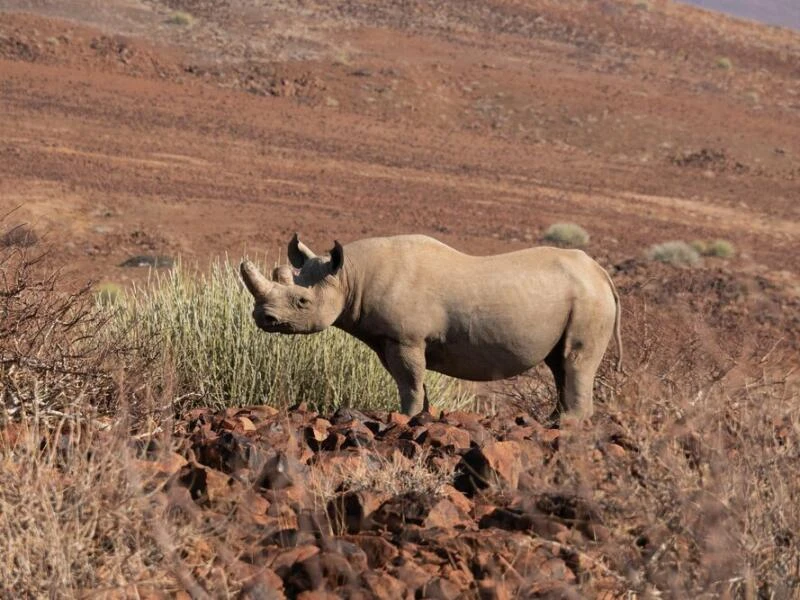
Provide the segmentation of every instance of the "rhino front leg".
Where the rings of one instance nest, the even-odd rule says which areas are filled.
[[[426,367],[424,346],[411,346],[389,341],[386,346],[384,353],[384,361],[388,370],[395,380],[399,391],[402,413],[412,416],[423,411],[425,402],[424,376]]]

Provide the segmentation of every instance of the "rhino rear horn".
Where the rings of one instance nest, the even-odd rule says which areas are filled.
[[[266,297],[269,292],[275,284],[267,279],[250,261],[244,260],[240,266],[240,271],[243,282],[252,295],[257,299]]]
[[[316,257],[315,253],[299,240],[298,234],[295,233],[288,246],[288,257],[291,264],[296,268],[302,268],[307,259],[311,259]]]

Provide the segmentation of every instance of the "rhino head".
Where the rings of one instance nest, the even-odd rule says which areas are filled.
[[[254,298],[255,304],[253,317],[258,327],[267,332],[290,334],[307,334],[319,332],[332,325],[343,311],[345,299],[340,276],[344,261],[344,249],[337,240],[328,256],[317,256],[299,240],[296,233],[288,245],[288,256],[292,266],[284,265],[275,268],[271,279],[267,279],[249,260],[242,262],[240,268],[242,280]]]

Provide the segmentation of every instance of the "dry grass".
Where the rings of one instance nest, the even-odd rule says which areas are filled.
[[[701,259],[697,249],[683,241],[677,240],[654,245],[647,250],[646,255],[648,259],[679,266],[692,266],[698,264]]]
[[[571,223],[556,223],[547,228],[544,234],[543,239],[548,242],[567,247],[580,248],[585,246],[589,241],[589,235],[587,231],[577,224]]]
[[[324,413],[342,406],[392,410],[399,405],[396,385],[372,351],[354,338],[334,328],[310,336],[286,336],[264,333],[255,326],[252,317],[252,298],[240,282],[236,266],[226,261],[214,264],[208,273],[198,273],[179,265],[164,276],[159,276],[147,287],[116,297],[113,310],[116,327],[108,330],[111,339],[128,336],[131,345],[155,338],[162,360],[170,365],[181,400],[176,406],[179,411],[192,406],[237,406],[259,404],[286,407],[303,400]],[[454,380],[429,372],[426,383],[438,406],[454,409],[470,401]]]
[[[800,451],[800,384],[785,361],[772,354],[773,348],[746,348],[733,357],[717,345],[704,327],[686,322],[665,327],[635,323],[631,326],[646,336],[631,353],[637,356],[615,395],[615,401],[602,407],[591,426],[561,436],[557,458],[544,468],[542,476],[549,486],[594,508],[602,522],[598,540],[611,568],[638,594],[675,598],[794,598],[800,591],[800,546],[795,532],[800,531],[800,507],[794,499],[800,494],[800,482],[795,473]],[[609,441],[621,452],[609,451]]]

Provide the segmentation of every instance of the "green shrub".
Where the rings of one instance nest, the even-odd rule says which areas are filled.
[[[132,342],[155,339],[163,357],[174,370],[176,391],[187,400],[185,405],[234,406],[265,404],[285,406],[305,401],[320,411],[328,412],[342,405],[368,409],[398,410],[399,400],[395,383],[369,348],[354,338],[335,328],[313,335],[288,336],[265,333],[257,328],[252,319],[253,300],[240,282],[237,267],[227,262],[216,262],[207,274],[194,273],[179,265],[165,274],[157,274],[149,287],[136,289],[118,298],[115,315],[116,329],[132,336]],[[465,405],[469,400],[461,391],[456,381],[434,373],[428,373],[427,385],[433,405],[450,410]]]
[[[576,248],[585,246],[589,240],[589,235],[583,228],[576,224],[570,223],[558,223],[550,226],[546,231],[543,240],[562,246],[576,247]]]
[[[708,250],[708,242],[703,240],[693,240],[690,244],[693,249],[700,255],[705,255]]]
[[[108,282],[108,283],[99,284],[94,289],[95,298],[100,305],[111,305],[115,304],[123,292],[121,286],[117,284]]]
[[[730,242],[720,239],[710,241],[704,253],[706,255],[725,259],[733,257],[735,254],[735,248]]]
[[[649,259],[675,265],[692,265],[697,264],[700,260],[700,255],[697,250],[690,245],[683,241],[669,241],[664,243],[655,245],[649,248],[646,254]]]
[[[182,26],[191,26],[194,22],[194,18],[191,14],[181,11],[175,11],[166,19],[166,23],[171,25]]]
[[[717,68],[724,70],[728,70],[732,69],[732,62],[729,58],[725,57],[717,57],[716,64]]]
[[[691,243],[692,248],[696,250],[698,254],[705,256],[709,256],[726,259],[735,256],[735,251],[734,246],[726,240],[718,239],[716,240],[707,241],[701,240],[696,240]]]

